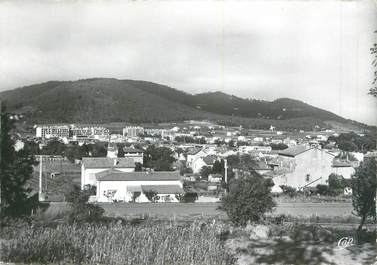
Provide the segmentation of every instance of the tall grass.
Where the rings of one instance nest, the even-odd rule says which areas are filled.
[[[13,227],[4,227],[2,233],[0,261],[32,263],[30,262],[45,263],[98,264],[130,264],[134,265],[143,264],[233,264],[233,259],[226,251],[219,237],[223,229],[221,225],[206,224],[195,222],[188,225],[180,225],[175,223],[143,224],[136,225],[115,223],[109,224],[94,224],[76,225],[60,224],[55,227],[24,225]]]

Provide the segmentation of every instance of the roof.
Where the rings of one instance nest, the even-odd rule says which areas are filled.
[[[45,172],[50,172],[69,173],[76,173],[81,175],[81,165],[72,163],[68,161],[56,161],[50,160],[52,161],[43,161],[42,164],[42,171]],[[40,164],[39,164],[34,167],[34,171],[39,172],[40,168]]]
[[[97,179],[97,180],[102,181],[175,181],[180,180],[180,175],[178,171],[169,171],[147,172],[124,172],[108,171],[106,172],[102,172],[95,174]]]
[[[187,155],[194,155],[200,152],[202,149],[198,148],[196,148],[189,150],[187,153]]]
[[[116,158],[95,157],[86,157],[82,158],[82,163],[85,167],[86,168],[133,168],[135,167],[135,163],[133,159],[128,157]],[[116,165],[114,161],[114,159],[116,161]]]
[[[357,167],[358,165],[357,161],[350,161],[334,159],[332,165],[332,167]]]
[[[184,190],[178,185],[142,185],[141,188],[143,192],[153,191],[159,194],[180,194],[184,193]]]
[[[365,158],[376,158],[377,156],[377,151],[370,151],[372,152],[367,152],[369,153],[365,154]]]
[[[144,151],[139,149],[133,148],[129,148],[125,147],[124,149],[123,147],[123,151],[126,153],[143,153]]]
[[[142,189],[140,185],[136,185],[138,186],[127,186],[127,191],[130,192],[142,192]]]
[[[114,169],[115,168],[112,168],[108,169],[104,171],[97,173],[95,175],[97,179],[100,178],[101,178],[107,175],[117,173],[122,173],[122,171]]]
[[[267,165],[268,164],[262,161],[257,161],[253,160],[250,166],[252,169],[257,170],[272,170],[272,168]]]
[[[278,154],[281,155],[285,156],[294,157],[298,155],[311,149],[313,149],[312,148],[305,145],[296,145],[298,146],[293,146],[283,150],[279,151]]]
[[[218,158],[214,155],[211,155],[207,156],[203,158],[202,158],[204,162],[208,165],[213,165],[217,159]]]

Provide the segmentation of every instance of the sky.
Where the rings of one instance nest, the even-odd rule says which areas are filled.
[[[373,78],[372,56],[369,51],[377,37],[377,4],[374,0],[346,1],[292,1],[89,1],[0,1],[0,91],[52,80],[75,80],[96,77],[145,80],[167,85],[191,93],[220,91],[242,97],[269,100],[284,97],[294,98],[335,113],[342,116],[372,125],[377,125],[377,99],[367,95]]]

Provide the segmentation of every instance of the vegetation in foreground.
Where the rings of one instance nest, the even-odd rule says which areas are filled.
[[[88,264],[209,264],[232,264],[233,260],[231,255],[226,252],[223,244],[220,239],[222,225],[194,222],[189,225],[180,225],[173,223],[150,224],[146,223],[134,225],[129,223],[113,222],[109,224],[61,224],[52,226],[40,225],[30,225],[23,222],[10,224],[1,228],[2,247],[2,261],[31,263],[35,262],[39,263]]]
[[[263,221],[258,224],[249,224],[244,227],[236,227],[228,223],[208,220],[187,223],[173,222],[143,221],[139,223],[126,221],[119,219],[118,221],[87,223],[53,223],[33,221],[29,222],[11,220],[3,223],[0,232],[2,255],[2,261],[7,262],[47,264],[188,264],[233,264],[244,259],[249,260],[248,264],[365,264],[371,264],[376,256],[376,247],[366,242],[375,242],[375,234],[367,232],[360,233],[353,229],[326,228],[313,224],[285,223],[278,220]],[[337,246],[337,242],[343,237],[350,237],[354,238],[353,245],[346,249],[342,249]]]

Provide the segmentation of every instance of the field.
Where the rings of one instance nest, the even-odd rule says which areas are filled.
[[[112,216],[117,216],[119,217],[129,215],[133,216],[144,215],[155,216],[167,218],[188,217],[195,217],[199,216],[204,217],[211,217],[226,218],[226,214],[218,209],[220,204],[216,203],[185,203],[183,204],[101,204],[99,205],[105,209],[107,215]],[[348,216],[352,215],[352,205],[349,203],[279,203],[276,208],[274,214],[282,214],[307,217],[314,215],[323,216]]]
[[[105,215],[112,217],[147,217],[156,219],[169,220],[189,219],[191,220],[199,218],[206,219],[227,219],[226,214],[217,208],[221,205],[218,203],[161,203],[157,204],[149,203],[140,204],[132,203],[102,203],[98,205],[105,209]],[[295,217],[306,218],[317,216],[323,218],[335,218],[339,217],[346,218],[355,218],[352,214],[352,203],[278,203],[272,215],[278,215],[282,214]],[[66,208],[66,203],[51,203],[49,208],[46,214],[54,215],[59,212],[64,212]]]

